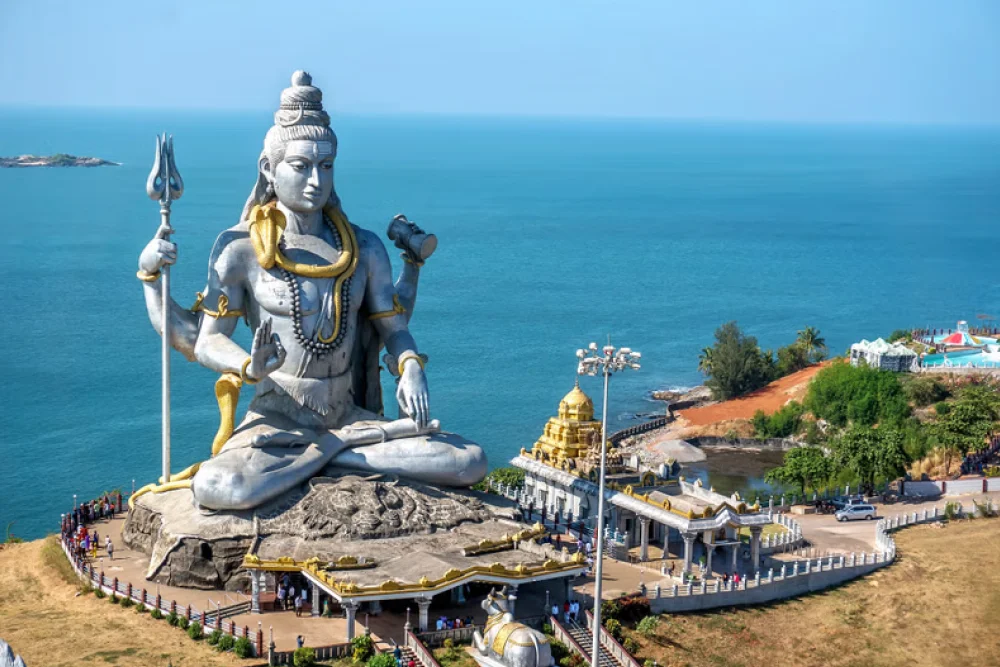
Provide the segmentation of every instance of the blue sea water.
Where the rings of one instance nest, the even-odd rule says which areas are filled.
[[[574,351],[592,341],[630,345],[644,354],[644,369],[612,380],[612,426],[654,409],[648,390],[697,384],[696,356],[720,323],[735,319],[767,348],[785,344],[805,325],[819,326],[833,352],[904,326],[945,326],[1000,307],[995,275],[1000,217],[1000,130],[910,127],[842,127],[429,117],[334,117],[340,141],[336,184],[351,220],[382,235],[391,216],[401,211],[440,237],[439,249],[424,268],[412,331],[428,355],[432,413],[447,427],[483,444],[494,466],[532,444],[575,378]],[[121,168],[0,170],[0,315],[0,522],[22,537],[37,537],[54,529],[76,492],[82,499],[109,487],[145,484],[159,473],[159,339],[149,326],[135,273],[137,255],[158,226],[157,206],[143,193],[156,131],[172,131],[187,192],[173,208],[181,259],[173,274],[174,295],[186,303],[204,284],[209,250],[218,232],[234,223],[255,178],[255,165],[270,114],[0,110],[0,155],[64,152],[121,161]],[[216,375],[174,356],[173,457],[175,470],[204,458],[219,420],[212,389]],[[584,389],[599,397],[598,380],[584,378]]]

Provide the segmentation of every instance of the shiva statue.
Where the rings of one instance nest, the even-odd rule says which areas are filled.
[[[408,328],[416,297],[419,268],[436,247],[436,240],[400,215],[393,219],[388,235],[403,251],[404,268],[394,285],[387,251],[378,236],[349,222],[333,185],[337,140],[322,104],[322,94],[306,72],[297,71],[284,92],[258,162],[258,176],[238,223],[220,234],[209,258],[207,285],[189,310],[171,300],[170,344],[187,358],[222,374],[215,388],[223,421],[212,445],[212,457],[148,490],[156,491],[190,485],[196,504],[211,511],[253,509],[319,474],[327,465],[402,476],[433,485],[469,486],[484,478],[487,459],[479,446],[457,435],[443,432],[430,415],[425,363]],[[176,262],[177,250],[163,226],[140,254],[139,269],[149,318],[159,333],[162,307],[160,269]],[[385,365],[396,378],[400,418],[389,421],[383,415],[379,354],[385,348]],[[235,425],[236,406],[241,385],[254,385],[256,391],[241,424]],[[232,338],[241,317],[253,332],[249,353]]]
[[[482,667],[551,667],[554,663],[548,638],[544,634],[513,620],[513,616],[508,609],[506,585],[499,593],[492,589],[480,606],[488,614],[482,635],[477,629],[473,637],[473,644],[478,653],[472,655]]]

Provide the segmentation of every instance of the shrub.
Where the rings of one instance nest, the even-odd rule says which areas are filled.
[[[651,658],[646,658],[643,663],[643,667],[656,667],[657,664],[656,661]]]
[[[637,640],[636,640],[631,637],[626,637],[622,642],[622,647],[630,654],[634,656],[641,648]]]
[[[561,659],[558,664],[562,667],[581,667],[588,664],[581,656],[575,653],[570,653]]]
[[[551,654],[554,661],[558,664],[560,664],[562,659],[570,654],[568,647],[562,642],[555,640],[550,640],[550,646]]]
[[[511,466],[505,466],[493,470],[489,472],[486,478],[472,487],[474,490],[483,491],[491,491],[490,483],[498,483],[505,486],[510,485],[516,487],[520,487],[524,485],[525,472],[521,469]]]
[[[817,417],[825,420],[838,427],[846,426],[850,422],[870,426],[876,424],[895,424],[910,415],[910,408],[901,384],[894,373],[864,366],[852,366],[844,362],[834,363],[818,372],[810,384],[805,400],[805,407]]]
[[[960,510],[958,504],[954,502],[946,502],[944,510],[944,516],[946,520],[951,520],[955,519],[958,515]]]
[[[186,629],[188,635],[193,641],[198,641],[204,638],[204,633],[201,624],[197,622],[192,622],[194,623],[190,623]]]
[[[542,627],[542,633],[551,636],[553,635],[553,628],[551,624],[547,623],[545,623]]]
[[[921,407],[940,402],[949,396],[949,391],[944,385],[934,378],[925,376],[913,378],[906,383],[904,388],[907,396],[916,406]]]
[[[934,409],[937,415],[942,416],[946,416],[951,412],[952,408],[951,404],[942,401],[935,404]]]
[[[658,616],[651,615],[642,619],[636,626],[636,631],[643,636],[648,637],[655,635],[660,620]]]
[[[146,606],[146,605],[142,603],[138,603],[136,606],[136,612],[139,614],[144,614],[148,612],[149,610]]]
[[[801,418],[804,412],[803,406],[794,400],[790,402],[769,416],[760,409],[755,413],[752,420],[756,437],[761,438],[787,438],[797,433],[801,426]]]
[[[366,663],[374,654],[374,643],[370,636],[366,635],[361,635],[356,637],[352,641],[352,661],[356,663]]]
[[[391,653],[383,653],[377,654],[370,658],[366,664],[366,667],[396,667],[396,663],[395,659]],[[455,650],[453,645],[452,650]]]
[[[217,642],[216,649],[221,652],[233,650],[235,646],[235,639],[232,635],[226,634],[221,634],[221,636]]]
[[[645,596],[634,596],[624,597],[619,599],[619,608],[618,619],[624,623],[635,623],[644,618],[650,615],[651,611],[649,600]]]
[[[158,608],[154,608],[150,613],[151,617],[158,620],[164,618],[162,611]]]
[[[314,667],[316,663],[315,649],[308,647],[302,647],[296,649],[293,654],[293,663],[294,667]]]
[[[129,608],[133,606],[134,602],[130,597],[122,597],[119,604],[125,608]]]
[[[248,658],[253,656],[254,649],[252,644],[248,638],[244,637],[236,638],[233,648],[234,653],[241,658]]]
[[[110,594],[109,601],[113,604],[119,604],[120,600],[115,591],[112,591],[111,596]]]
[[[220,629],[214,629],[208,636],[206,640],[209,645],[213,646],[217,646],[222,638],[223,634]]]
[[[174,626],[178,626],[180,618],[173,610],[167,615],[166,619],[169,625]]]
[[[189,626],[189,622],[187,618],[183,616],[179,617],[178,625],[182,630],[187,630]]]
[[[106,595],[102,589],[98,588],[97,587],[94,591],[95,597],[102,599],[106,597]]]
[[[605,620],[604,625],[609,634],[616,639],[621,640],[622,636],[622,626],[621,622],[613,618]]]

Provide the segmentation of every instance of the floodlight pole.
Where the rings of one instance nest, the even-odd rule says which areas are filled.
[[[626,347],[617,350],[609,344],[601,350],[602,354],[598,354],[596,343],[589,343],[589,356],[586,350],[577,350],[577,356],[579,360],[578,374],[593,376],[600,372],[604,378],[600,466],[598,492],[598,505],[595,531],[596,551],[594,603],[591,663],[592,667],[600,667],[600,639],[604,538],[603,533],[605,498],[605,484],[607,445],[608,411],[608,395],[610,375],[614,372],[630,368],[636,370],[640,368],[639,361],[641,354]]]

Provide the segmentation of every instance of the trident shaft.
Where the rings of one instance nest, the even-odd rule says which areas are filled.
[[[156,137],[156,150],[153,166],[147,181],[146,190],[150,198],[159,201],[161,218],[160,237],[167,241],[174,231],[170,224],[171,202],[180,198],[183,192],[183,182],[174,162],[173,140],[165,134]],[[170,265],[164,265],[161,269],[161,316],[162,348],[161,353],[162,369],[162,483],[170,482],[170,356],[171,342],[170,319]]]

